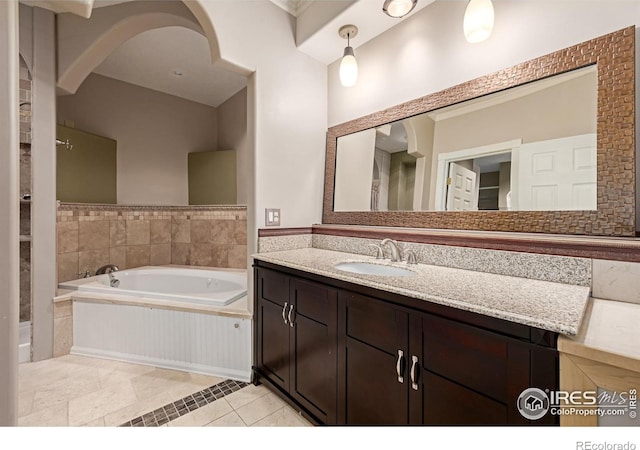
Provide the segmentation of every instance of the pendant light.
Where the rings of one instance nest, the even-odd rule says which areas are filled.
[[[466,40],[471,43],[478,43],[487,39],[490,35],[492,31],[494,23],[494,9],[491,0],[470,0],[465,11],[463,26]]]
[[[383,7],[383,11],[389,16],[395,18],[399,18],[403,17],[411,12],[415,7],[417,3],[417,0],[385,0]]]
[[[340,80],[343,87],[351,87],[356,84],[358,75],[358,66],[355,58],[353,49],[350,45],[350,39],[356,36],[358,32],[356,25],[346,25],[340,28],[339,33],[340,37],[347,39],[347,46],[344,50],[344,54],[340,64]]]

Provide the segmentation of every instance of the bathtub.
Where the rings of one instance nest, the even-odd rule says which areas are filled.
[[[98,357],[247,381],[251,380],[251,317],[246,308],[236,307],[233,302],[244,306],[246,299],[247,271],[222,271],[165,267],[145,267],[113,273],[120,282],[119,288],[109,287],[109,275],[104,275],[62,283],[58,287],[77,291],[69,294],[72,300],[72,337],[71,354]]]
[[[112,294],[168,300],[187,303],[220,306],[225,306],[245,296],[247,291],[247,283],[246,272],[238,272],[214,270],[160,267],[144,267],[114,272],[113,276],[120,281],[118,287],[110,287],[110,275],[100,275],[62,283],[58,287],[65,289],[107,294]]]

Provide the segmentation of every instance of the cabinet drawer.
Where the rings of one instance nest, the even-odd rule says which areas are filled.
[[[508,343],[496,335],[448,320],[433,316],[423,316],[423,344],[424,364],[426,369],[461,384],[501,402],[507,402],[508,350]]]
[[[314,320],[322,324],[327,324],[330,311],[335,315],[335,306],[333,306],[333,311],[331,311],[330,304],[330,294],[335,300],[335,291],[330,289],[326,286],[316,283],[304,281],[298,279],[294,279],[294,297],[291,301],[295,302],[296,311],[296,315],[302,315]]]
[[[263,269],[258,269],[258,282],[259,296],[279,305],[283,306],[285,302],[288,302],[289,296],[289,277],[283,274],[274,271]]]
[[[394,307],[375,299],[341,291],[339,297],[346,307],[346,332],[347,336],[354,338],[394,355],[401,349],[406,349],[408,322],[408,314]]]

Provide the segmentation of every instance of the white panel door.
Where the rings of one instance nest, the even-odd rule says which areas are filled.
[[[516,200],[517,210],[597,210],[597,150],[596,133],[524,144],[520,147],[517,158],[512,161],[512,195]]]
[[[462,211],[477,210],[476,179],[477,174],[473,171],[465,168],[458,164],[451,162],[449,168],[449,179],[450,183],[448,187],[446,211]]]

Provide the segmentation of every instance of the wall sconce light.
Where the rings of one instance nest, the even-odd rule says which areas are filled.
[[[358,75],[358,66],[355,58],[353,49],[350,45],[350,39],[356,36],[358,32],[356,25],[345,25],[339,29],[339,33],[340,37],[347,39],[347,46],[344,50],[344,54],[340,66],[340,80],[343,87],[351,87],[356,84]]]
[[[470,0],[465,11],[463,26],[466,40],[471,43],[478,43],[487,39],[490,35],[492,31],[494,23],[494,9],[491,0]]]
[[[389,16],[395,18],[399,18],[403,17],[411,12],[415,7],[417,3],[417,0],[385,0],[383,7],[383,11]]]

